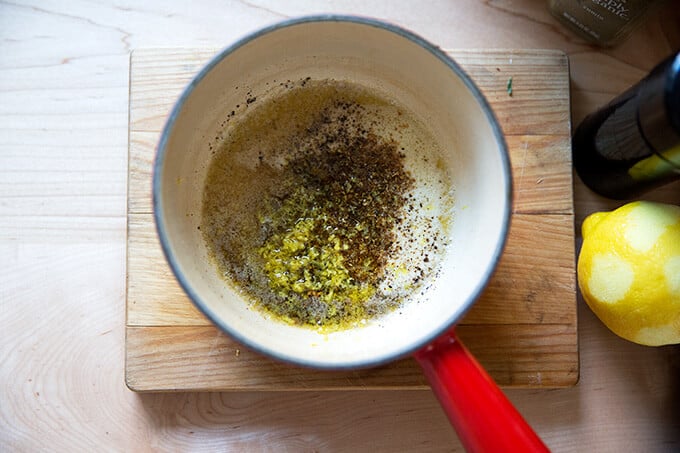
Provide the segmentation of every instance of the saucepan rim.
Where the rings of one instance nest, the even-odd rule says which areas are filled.
[[[358,16],[327,14],[300,17],[283,21],[263,28],[246,36],[220,51],[196,74],[181,94],[170,112],[158,142],[156,156],[153,167],[152,196],[153,213],[157,232],[161,247],[168,263],[180,285],[196,307],[219,328],[237,341],[252,349],[271,357],[301,366],[319,369],[354,369],[378,366],[412,354],[436,339],[456,324],[481,295],[495,270],[507,240],[512,209],[512,198],[513,188],[508,150],[502,130],[489,103],[476,85],[463,69],[443,51],[423,38],[399,26],[376,19]],[[342,364],[324,363],[287,356],[252,342],[210,309],[183,273],[169,239],[163,213],[162,186],[162,171],[165,165],[167,144],[178,118],[186,102],[203,79],[222,61],[240,48],[262,36],[284,28],[310,23],[322,22],[344,22],[374,27],[388,31],[407,39],[431,54],[447,66],[464,84],[486,116],[495,138],[503,173],[506,177],[503,219],[503,223],[495,249],[478,285],[463,304],[437,329],[433,329],[424,339],[413,342],[398,352],[378,355],[371,360],[360,363]]]

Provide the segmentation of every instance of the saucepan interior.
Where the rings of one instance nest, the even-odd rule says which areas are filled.
[[[462,70],[439,50],[400,28],[370,20],[348,17],[312,17],[279,24],[248,37],[219,53],[191,82],[172,111],[161,138],[156,159],[153,189],[155,215],[161,243],[172,270],[195,305],[216,325],[245,345],[271,356],[294,363],[321,368],[346,368],[376,365],[410,353],[431,340],[455,323],[478,297],[494,269],[507,236],[511,195],[510,172],[503,137],[485,100]],[[447,227],[450,240],[442,255],[442,263],[435,282],[414,295],[400,308],[359,327],[330,333],[283,323],[256,310],[216,270],[199,227],[204,184],[214,148],[223,136],[226,118],[238,116],[278,83],[308,78],[344,80],[373,89],[408,109],[431,129],[441,151],[440,162],[452,181],[453,206]]]

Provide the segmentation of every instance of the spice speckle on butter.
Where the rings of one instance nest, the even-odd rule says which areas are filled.
[[[204,191],[201,230],[213,258],[226,279],[232,281],[256,306],[286,322],[333,330],[366,324],[366,320],[395,309],[437,273],[439,249],[445,246],[452,202],[451,187],[433,141],[422,125],[403,109],[364,88],[346,82],[306,79],[299,83],[288,83],[282,92],[259,98],[245,117],[225,132],[226,140],[211,163]]]

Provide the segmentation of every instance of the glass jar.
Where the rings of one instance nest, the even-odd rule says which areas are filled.
[[[659,7],[665,0],[549,0],[549,8],[553,16],[569,29],[584,39],[601,46],[613,46],[621,41],[640,23],[653,7]]]

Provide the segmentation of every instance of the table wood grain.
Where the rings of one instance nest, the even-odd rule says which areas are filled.
[[[0,273],[0,451],[461,451],[460,444],[433,396],[426,390],[349,392],[253,392],[134,394],[124,385],[125,259],[128,122],[129,52],[137,47],[224,46],[250,31],[288,17],[321,12],[353,13],[385,19],[406,27],[445,48],[551,48],[565,51],[570,61],[572,124],[638,80],[667,54],[680,48],[680,12],[675,1],[654,15],[618,48],[603,50],[585,44],[556,23],[548,13],[545,1],[529,0],[407,2],[380,0],[372,2],[296,0],[292,2],[208,0],[177,2],[0,0]],[[578,306],[581,377],[575,388],[552,390],[506,390],[509,397],[554,451],[677,451],[680,447],[680,353],[677,346],[650,348],[628,343],[607,331],[580,299]],[[573,185],[577,235],[583,218],[595,210],[612,208],[622,204],[591,194],[576,177]],[[646,194],[646,199],[680,203],[680,183]]]

